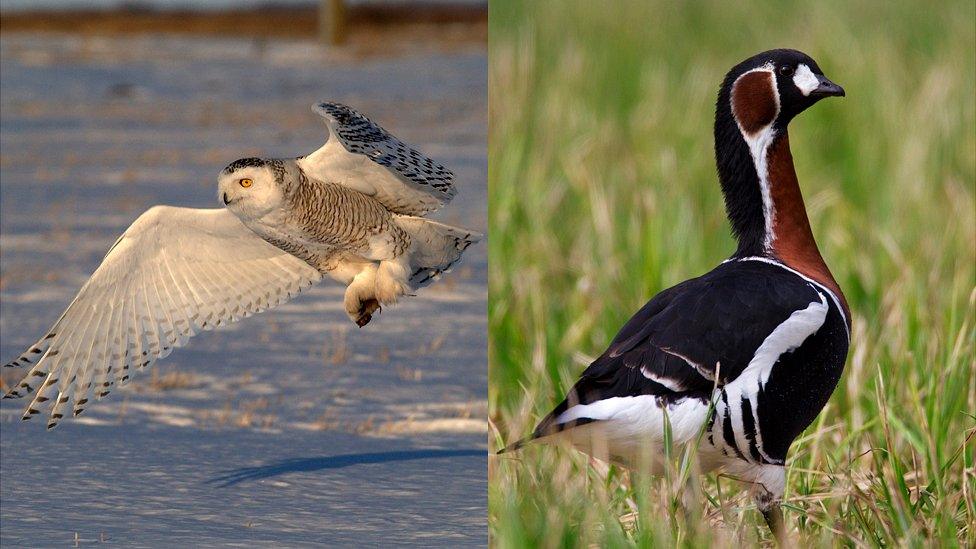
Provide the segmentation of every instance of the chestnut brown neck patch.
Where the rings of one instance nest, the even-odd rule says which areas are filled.
[[[731,103],[732,112],[743,132],[747,134],[754,134],[774,121],[779,111],[778,97],[772,72],[764,70],[758,70],[741,75],[732,86]]]

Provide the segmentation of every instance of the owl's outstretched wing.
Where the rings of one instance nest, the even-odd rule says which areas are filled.
[[[313,110],[326,120],[329,135],[325,144],[315,152],[297,161],[308,175],[317,179],[343,185],[373,197],[392,212],[407,215],[424,215],[439,208],[451,200],[456,193],[453,172],[407,145],[362,114],[346,106],[336,103],[323,102],[313,106]]]
[[[125,231],[55,325],[26,352],[6,366],[30,368],[22,379],[4,398],[34,395],[24,414],[25,420],[39,413],[44,406],[50,406],[49,429],[61,419],[70,400],[76,416],[92,398],[103,398],[115,383],[125,384],[134,370],[144,368],[186,342],[191,336],[278,305],[321,279],[320,273],[301,260],[263,241],[226,209],[194,209],[157,206],[145,212]]]

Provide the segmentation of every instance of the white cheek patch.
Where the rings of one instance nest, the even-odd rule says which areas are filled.
[[[820,85],[819,78],[817,78],[806,64],[800,64],[797,68],[793,77],[793,81],[796,86],[804,96],[807,96]]]

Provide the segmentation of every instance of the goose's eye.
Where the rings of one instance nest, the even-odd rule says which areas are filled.
[[[794,69],[792,66],[788,65],[784,65],[779,68],[779,72],[781,76],[787,77],[792,76],[794,73]]]
[[[239,181],[240,186],[244,188],[246,188],[251,187],[253,183],[252,179],[248,178],[244,178]]]

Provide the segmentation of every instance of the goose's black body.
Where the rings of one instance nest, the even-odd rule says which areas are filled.
[[[758,398],[759,425],[765,454],[782,464],[790,444],[812,421],[827,401],[841,376],[848,348],[847,328],[843,311],[824,289],[780,265],[754,259],[729,260],[703,276],[682,283],[657,294],[626,323],[605,352],[585,369],[568,396],[542,421],[533,434],[536,439],[588,422],[587,418],[560,424],[555,419],[572,405],[587,404],[615,397],[654,395],[662,405],[690,398],[707,404],[714,390],[717,364],[719,396],[725,395],[722,387],[740,376],[766,337],[793,314],[824,296],[829,308],[824,325],[795,350],[782,355]],[[745,431],[749,447],[738,447],[727,416],[718,419],[722,425],[722,441],[710,441],[730,454],[747,454],[750,461],[765,463],[756,448],[755,417]],[[651,380],[644,372],[650,372],[668,384]],[[752,412],[744,409],[744,417]]]
[[[794,116],[827,95],[843,95],[843,90],[825,78],[814,60],[796,50],[772,50],[747,59],[728,72],[718,96],[714,136],[716,165],[730,223],[739,245],[730,258],[708,273],[668,289],[655,296],[627,322],[605,352],[586,369],[568,395],[538,426],[530,439],[564,439],[586,452],[631,466],[644,466],[648,451],[663,440],[663,421],[671,423],[675,443],[688,442],[705,428],[706,436],[698,451],[706,469],[724,469],[757,486],[758,505],[774,526],[774,505],[782,495],[785,482],[784,465],[790,445],[822,410],[841,376],[849,347],[850,316],[843,294],[820,255],[808,223],[789,149],[787,126]],[[714,403],[714,415],[706,413]]]

